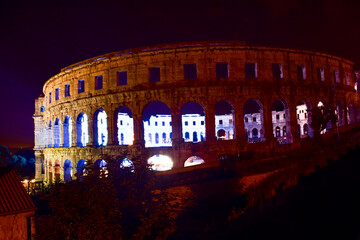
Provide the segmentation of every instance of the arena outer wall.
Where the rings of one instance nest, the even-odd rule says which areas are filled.
[[[170,156],[174,163],[174,169],[182,168],[186,159],[191,156],[199,156],[207,162],[217,161],[223,154],[237,154],[252,151],[263,156],[269,156],[274,149],[280,147],[287,151],[300,147],[301,139],[298,132],[296,105],[302,100],[310,108],[316,107],[319,101],[334,105],[334,98],[344,106],[353,105],[355,122],[359,121],[359,95],[355,89],[357,79],[354,69],[354,63],[348,60],[322,53],[298,50],[248,46],[244,42],[230,41],[228,42],[196,42],[172,44],[126,50],[103,55],[77,63],[63,69],[44,84],[43,93],[35,102],[35,112],[33,116],[35,123],[35,135],[36,179],[52,183],[58,174],[57,180],[64,180],[64,161],[70,159],[74,174],[79,160],[92,161],[108,156],[114,157],[127,155],[130,160],[142,154],[149,157],[158,154]],[[143,128],[143,109],[152,101],[161,101],[170,108],[172,121],[172,147],[155,147],[145,148]],[[181,108],[189,101],[194,101],[202,105],[205,113],[206,141],[195,143],[183,141],[181,129]],[[265,142],[249,143],[246,137],[244,121],[244,103],[250,99],[256,99],[262,106]],[[227,101],[233,105],[235,136],[233,140],[217,140],[215,133],[215,104],[220,101]],[[272,121],[272,104],[277,98],[287,103],[291,130],[288,131],[289,143],[279,146],[274,137]],[[116,110],[124,105],[131,110],[134,123],[134,144],[129,146],[117,144]],[[53,128],[50,145],[48,129],[50,120],[53,124],[57,117],[62,122],[67,115],[72,118],[72,145],[64,148],[64,138],[60,138],[60,145],[54,147],[54,133]],[[106,146],[96,146],[94,139],[94,113],[101,108],[107,113],[108,141]],[[85,147],[77,146],[76,119],[81,112],[88,116],[88,127],[89,141]],[[197,78],[188,80],[184,78],[184,64],[196,64]],[[216,63],[228,63],[228,77],[217,78]],[[160,67],[160,81],[149,82],[149,71],[151,67]],[[256,77],[245,77],[245,63],[256,63]],[[116,74],[120,71],[127,71],[127,84],[118,86]],[[273,72],[272,63],[280,63],[282,67],[282,78],[275,78]],[[95,90],[95,76],[103,75],[103,84],[102,89]],[[306,68],[306,79],[298,80],[298,65]],[[49,92],[55,93],[56,88],[60,89],[59,99],[49,102]],[[84,92],[78,94],[78,82],[83,78],[85,83]],[[65,84],[70,84],[69,96],[64,97],[64,88]],[[319,68],[324,69],[324,82],[319,79]],[[334,71],[339,72],[339,82],[336,83]],[[348,108],[344,107],[344,116],[348,115]],[[345,125],[354,122],[345,119]],[[59,125],[62,137],[63,124]]]

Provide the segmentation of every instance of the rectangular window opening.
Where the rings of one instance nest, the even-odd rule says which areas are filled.
[[[184,64],[184,77],[186,80],[191,79],[197,79],[197,69],[196,64]]]
[[[78,93],[83,93],[85,90],[85,80],[83,79],[81,80],[79,80],[78,83]]]
[[[70,95],[70,84],[66,84],[65,87],[65,97],[69,97]]]
[[[339,72],[338,70],[335,70],[334,73],[335,82],[338,83],[340,83],[340,79]]]
[[[50,91],[49,96],[49,103],[51,103],[51,97],[52,93]]]
[[[284,78],[283,77],[282,64],[278,63],[273,63],[272,66],[273,74],[273,78],[280,79]]]
[[[55,100],[59,100],[59,88],[56,88],[55,91]]]
[[[257,64],[255,63],[245,63],[245,77],[248,78],[257,78]]]
[[[149,81],[152,82],[160,82],[160,67],[153,67],[149,68]]]
[[[229,76],[228,63],[226,62],[224,63],[216,63],[216,77],[219,78],[228,78]]]
[[[297,67],[297,77],[299,81],[307,80],[306,79],[306,70],[305,66],[301,65],[300,65],[298,66]]]
[[[346,82],[346,86],[347,84],[349,87],[350,83],[350,76],[347,72],[345,75]]]
[[[97,75],[99,76],[95,76],[95,90],[98,90],[103,88],[103,76],[101,75]]]
[[[318,73],[318,78],[321,82],[325,81],[325,73],[324,68],[319,68],[317,69]]]
[[[127,85],[127,71],[121,71],[117,72],[117,84],[118,86]]]

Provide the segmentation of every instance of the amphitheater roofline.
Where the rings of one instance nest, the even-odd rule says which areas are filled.
[[[153,45],[142,47],[129,49],[108,53],[84,60],[73,64],[66,67],[62,68],[60,72],[49,79],[45,83],[43,87],[43,91],[49,83],[56,79],[73,71],[96,64],[100,62],[104,62],[108,61],[112,59],[116,59],[125,55],[132,56],[137,56],[153,54],[157,54],[167,52],[173,52],[177,50],[187,51],[184,49],[189,49],[193,50],[200,49],[233,49],[252,50],[273,51],[295,53],[299,53],[320,56],[338,60],[354,65],[353,61],[333,55],[325,53],[314,51],[295,49],[275,47],[255,46],[246,45],[246,41],[194,41],[192,42],[184,42],[165,44]]]

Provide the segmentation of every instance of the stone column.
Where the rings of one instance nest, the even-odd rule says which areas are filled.
[[[272,106],[268,102],[264,102],[263,111],[263,115],[264,131],[264,135],[267,143],[269,143],[272,147],[276,141],[276,140],[274,137],[273,131],[272,114]]]
[[[172,134],[172,139],[173,155],[172,159],[174,164],[174,169],[183,167],[181,161],[181,145],[184,141],[182,137],[182,130],[181,113],[180,109],[177,107],[173,107],[171,108]]]
[[[134,126],[134,145],[139,145],[143,147],[145,146],[144,136],[143,127],[142,117],[141,114],[133,114]]]
[[[72,117],[72,142],[71,147],[76,147],[77,145],[77,118],[76,113],[74,110],[74,115]]]
[[[292,102],[289,109],[289,115],[291,132],[292,142],[290,143],[295,143],[295,144],[300,142],[300,134],[298,131],[297,117],[296,108],[296,103],[294,102]],[[307,117],[309,117],[309,114],[307,110]],[[310,131],[310,126],[309,126],[308,131]],[[309,125],[309,123],[307,124]]]
[[[244,107],[244,103],[240,102],[236,102],[235,107],[234,119],[235,129],[235,138],[238,143],[240,143],[241,146],[243,146],[248,143],[247,142],[245,130],[244,117],[244,113],[243,109]]]
[[[44,180],[45,174],[42,173],[42,169],[45,168],[44,163],[44,157],[41,151],[37,150],[36,150],[34,154],[35,154],[35,180]]]
[[[107,145],[115,145],[115,136],[114,119],[114,111],[111,109],[107,109],[106,114],[107,112],[107,116],[108,134],[108,141]]]
[[[206,136],[206,141],[216,141],[215,130],[215,113],[214,104],[208,104],[205,111],[205,118]]]
[[[86,113],[88,117],[88,133],[89,143],[88,141],[87,146],[92,147],[94,144],[94,133],[93,118],[92,111],[90,110]]]

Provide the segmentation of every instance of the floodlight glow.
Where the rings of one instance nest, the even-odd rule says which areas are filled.
[[[170,157],[164,155],[160,155],[158,154],[159,155],[155,155],[148,159],[148,164],[151,165],[151,169],[157,171],[164,171],[169,170],[173,168],[173,162]]]

